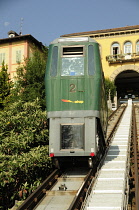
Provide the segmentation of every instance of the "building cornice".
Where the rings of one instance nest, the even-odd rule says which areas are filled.
[[[0,39],[0,46],[2,44],[16,42],[27,40],[33,43],[38,46],[38,47],[42,49],[42,48],[45,46],[31,35],[29,34],[25,35],[21,35],[8,38],[10,37],[2,39]]]
[[[117,28],[108,29],[100,30],[92,31],[84,32],[74,33],[62,35],[61,37],[68,37],[83,36],[89,36],[93,38],[97,38],[111,36],[121,35],[134,34],[139,33],[139,25],[134,25],[136,26],[129,26]]]

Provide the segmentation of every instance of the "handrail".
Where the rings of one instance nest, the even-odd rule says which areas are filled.
[[[135,53],[131,53],[121,54],[110,55],[106,56],[106,60],[111,63],[116,62],[123,62],[129,60],[127,61],[132,60],[139,60],[139,52]]]

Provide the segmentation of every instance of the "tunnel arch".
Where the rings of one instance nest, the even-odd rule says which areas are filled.
[[[113,81],[115,81],[115,79],[118,75],[120,73],[124,71],[131,70],[135,71],[139,73],[139,66],[133,65],[122,65],[122,66],[118,68],[111,74],[110,79]]]
[[[138,99],[139,99],[139,66],[133,65],[125,65],[116,69],[112,74],[110,78],[112,80],[113,80],[116,86],[117,92],[117,98],[118,100],[122,98],[123,99],[128,97],[132,97]]]

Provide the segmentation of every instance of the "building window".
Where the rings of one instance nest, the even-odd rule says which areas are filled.
[[[16,53],[16,63],[20,63],[21,61],[21,50],[17,50]]]
[[[130,41],[126,41],[128,42],[125,42],[124,47],[124,52],[125,54],[130,53],[132,53],[132,43]]]
[[[116,55],[120,53],[120,48],[119,43],[116,42],[112,44],[112,49],[111,47],[112,53],[112,55]]]
[[[137,41],[136,44],[136,53],[139,53],[139,41]]]
[[[0,64],[1,66],[4,61],[5,63],[5,53],[0,53]]]

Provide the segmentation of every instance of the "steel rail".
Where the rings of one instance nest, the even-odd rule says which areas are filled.
[[[138,166],[137,157],[138,159],[137,150],[137,132],[136,119],[135,108],[133,105],[133,120],[132,118],[133,124],[133,139],[134,155],[134,164],[135,180],[135,203],[136,209],[139,209],[139,181],[138,170]]]
[[[108,118],[108,122],[115,114],[121,107],[120,105],[117,109],[112,112]]]
[[[91,179],[92,180],[94,176],[96,171],[93,169],[95,168],[91,169],[90,170],[87,176],[86,177],[86,178],[81,187],[78,191],[76,195],[69,208],[67,209],[70,210],[75,210],[75,209],[77,210],[81,208],[82,202],[83,202],[86,195],[87,190],[89,187],[91,183]]]
[[[16,209],[19,210],[33,210],[33,209],[46,194],[46,191],[50,189],[54,184],[57,180],[57,179],[61,174],[62,172],[58,169],[57,169],[53,171],[47,178],[28,198]]]

